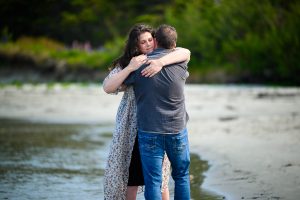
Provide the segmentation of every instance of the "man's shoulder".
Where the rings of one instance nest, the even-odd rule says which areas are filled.
[[[149,59],[150,58],[155,59],[155,58],[159,58],[169,53],[169,50],[161,48],[158,48],[156,49],[152,52],[147,55]]]

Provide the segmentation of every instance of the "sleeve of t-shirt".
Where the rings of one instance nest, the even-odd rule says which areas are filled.
[[[133,85],[135,82],[136,72],[133,72],[130,74],[129,75],[124,81],[123,84],[128,85],[126,86],[130,85]]]
[[[183,70],[179,72],[182,79],[184,79],[184,80],[188,78],[189,76],[189,72],[187,71],[188,67],[187,63],[188,65],[188,63],[189,62],[185,61],[181,63],[179,63],[179,65]]]

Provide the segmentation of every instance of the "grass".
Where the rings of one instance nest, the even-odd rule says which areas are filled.
[[[104,50],[95,50],[87,51],[80,49],[72,49],[67,47],[63,44],[54,40],[48,38],[42,37],[35,38],[29,37],[22,37],[17,40],[13,42],[0,43],[0,53],[9,59],[11,59],[17,56],[24,58],[28,60],[32,60],[36,66],[42,66],[50,60],[55,63],[64,63],[67,67],[72,69],[81,68],[103,69],[107,69],[107,67],[111,62],[115,58],[120,54],[120,46],[123,40],[121,39],[113,43],[108,43],[104,46]]]

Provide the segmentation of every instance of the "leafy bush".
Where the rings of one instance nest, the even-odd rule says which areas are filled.
[[[66,47],[62,44],[58,42],[48,38],[43,37],[39,38],[26,37],[22,37],[14,42],[0,43],[0,53],[8,57],[12,57],[16,55],[21,55],[29,58],[35,62],[36,66],[42,65],[50,59],[57,63],[62,61],[67,64],[65,65],[70,68],[76,68],[80,67],[83,68],[106,69],[111,62],[115,58],[119,55],[121,51],[121,47],[124,41],[122,38],[117,38],[112,42],[106,43],[102,50],[95,50],[87,51],[80,49],[70,49]]]
[[[204,71],[208,68],[218,70],[222,68],[235,74],[248,74],[253,80],[265,82],[285,82],[300,83],[296,74],[300,74],[300,65],[298,61],[300,54],[300,2],[296,1],[268,0],[264,1],[248,0],[224,0],[220,1],[202,0],[185,1],[179,0],[175,0],[172,5],[167,8],[165,12],[165,16],[166,22],[176,27],[179,36],[177,45],[189,48],[192,52],[190,68],[196,71]]]

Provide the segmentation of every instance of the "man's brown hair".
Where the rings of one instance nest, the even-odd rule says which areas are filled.
[[[177,37],[177,33],[175,28],[169,25],[163,24],[159,26],[156,32],[156,39],[158,46],[167,49],[171,49],[176,47]]]

